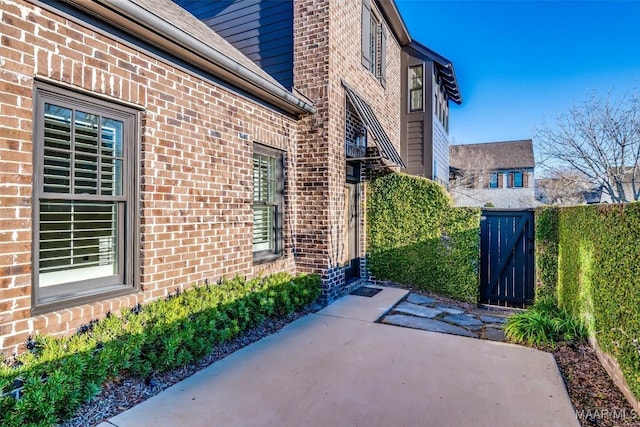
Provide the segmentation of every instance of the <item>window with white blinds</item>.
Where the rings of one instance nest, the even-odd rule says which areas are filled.
[[[132,251],[127,249],[125,240],[131,237],[134,222],[133,196],[136,192],[137,177],[131,168],[135,154],[134,125],[138,124],[135,112],[102,102],[91,102],[86,96],[76,95],[64,90],[54,91],[47,85],[37,92],[35,144],[37,211],[35,222],[38,228],[35,245],[37,252],[36,305],[61,300],[132,285]]]
[[[41,200],[40,205],[40,256],[39,267],[41,287],[57,285],[71,281],[90,279],[117,274],[117,239],[118,219],[117,204],[108,202],[99,203],[53,200]]]
[[[255,144],[253,159],[253,246],[254,258],[259,259],[281,254],[282,246],[281,242],[280,217],[283,203],[282,198],[282,152]]]
[[[409,85],[409,112],[423,111],[423,64],[408,67],[409,73],[408,81]]]

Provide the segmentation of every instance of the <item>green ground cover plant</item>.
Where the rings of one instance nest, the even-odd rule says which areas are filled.
[[[11,363],[0,363],[0,425],[8,427],[17,426],[51,426],[70,416],[79,405],[98,393],[105,381],[121,374],[137,375],[147,378],[154,373],[172,369],[200,359],[210,352],[213,346],[229,339],[272,316],[286,315],[314,301],[320,293],[320,278],[316,275],[301,275],[296,277],[284,273],[248,280],[238,278],[193,287],[183,292],[177,291],[165,299],[127,309],[116,315],[107,315],[104,319],[83,325],[74,336],[66,337],[36,336],[26,342],[27,350]]]
[[[395,173],[374,177],[368,186],[367,201],[367,217],[369,268],[376,279],[388,280],[413,286],[464,301],[476,302],[478,298],[478,276],[480,209],[454,207],[448,193],[441,185],[424,178]]]
[[[553,289],[559,307],[582,321],[601,349],[616,359],[632,392],[640,399],[640,202],[621,205],[600,205],[551,208],[538,213],[537,221],[556,221],[556,225],[548,228],[553,231],[546,236],[547,242],[538,246],[538,259],[542,256],[554,259],[553,251],[557,249],[557,262],[538,263],[538,276],[545,285]],[[536,238],[539,245],[541,236]]]
[[[563,342],[576,342],[585,341],[588,335],[586,327],[582,321],[574,317],[566,310],[558,308],[553,297],[542,297],[535,303],[533,307],[524,312],[513,315],[509,318],[505,327],[505,333],[508,339],[514,342],[542,348],[553,348],[557,344]]]

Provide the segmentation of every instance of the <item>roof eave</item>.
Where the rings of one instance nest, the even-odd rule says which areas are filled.
[[[462,99],[455,71],[453,64],[450,60],[415,40],[412,40],[409,45],[410,49],[416,54],[428,58],[437,64],[436,70],[441,78],[447,82],[446,88],[449,98],[454,102],[459,105],[462,103]]]
[[[394,0],[375,0],[387,21],[393,34],[399,42],[401,46],[407,45],[411,42],[411,38],[403,19],[398,10]]]
[[[149,12],[144,8],[130,1],[120,1],[98,0],[93,1],[73,0],[64,1],[153,44],[170,53],[187,60],[200,68],[290,114],[300,116],[316,113],[316,109],[313,105],[297,97],[290,92],[229,58],[218,51],[159,17]]]

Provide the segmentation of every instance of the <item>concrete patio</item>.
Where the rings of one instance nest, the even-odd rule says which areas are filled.
[[[405,295],[405,290],[385,288],[372,298],[349,295],[320,311],[295,321],[279,332],[244,348],[204,370],[100,425],[100,427],[183,426],[495,426],[579,426],[578,422],[552,354],[514,345],[373,323]]]

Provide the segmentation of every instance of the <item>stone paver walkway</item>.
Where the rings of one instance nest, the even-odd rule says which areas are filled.
[[[457,304],[453,302],[444,303],[437,299],[411,292],[406,298],[393,307],[391,311],[381,319],[382,323],[416,329],[438,332],[502,342],[505,338],[503,329],[507,317],[513,314],[514,310],[495,308],[469,308],[468,304]]]

